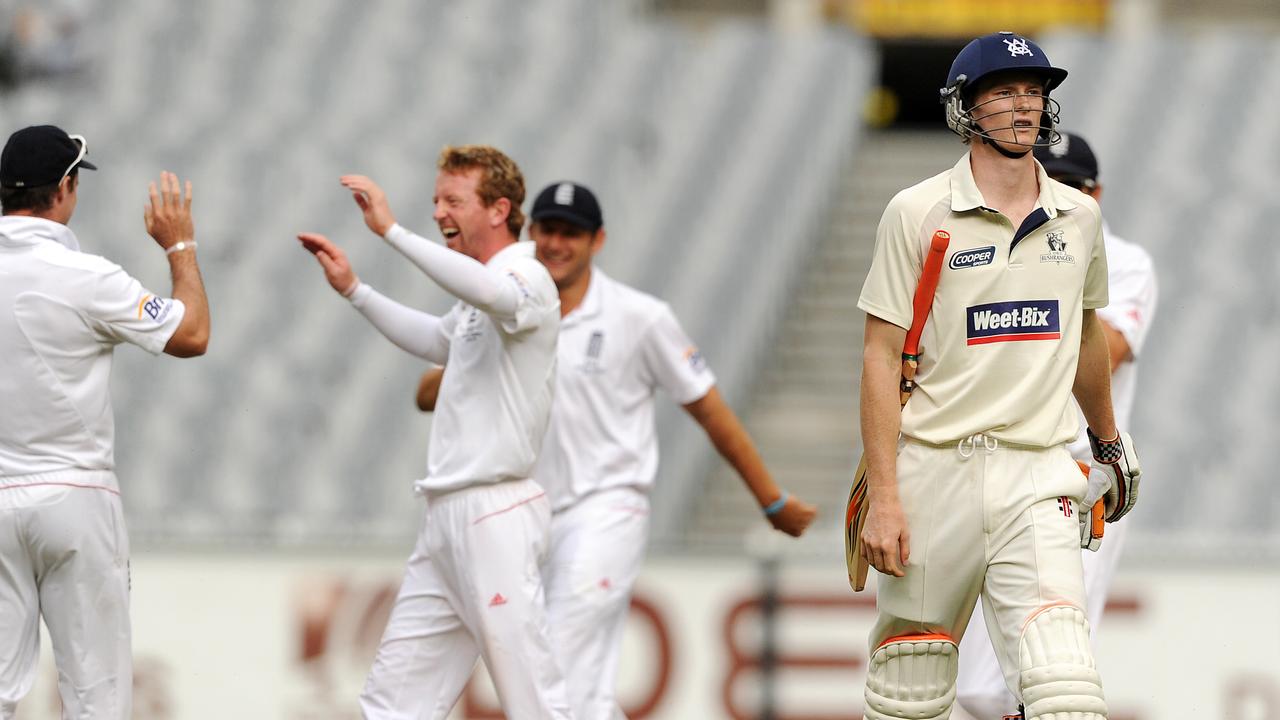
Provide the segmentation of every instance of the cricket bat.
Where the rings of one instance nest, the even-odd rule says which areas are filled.
[[[902,355],[900,390],[900,405],[904,407],[915,388],[915,378],[920,355],[919,340],[930,312],[950,237],[946,231],[937,230],[933,235],[924,263],[921,277],[913,297],[913,318],[904,343]],[[863,591],[870,566],[861,551],[861,535],[866,518],[868,489],[866,456],[864,452],[858,464],[847,502],[845,524],[845,551],[850,585],[856,591]]]

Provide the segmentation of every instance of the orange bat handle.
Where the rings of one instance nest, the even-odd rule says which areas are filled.
[[[944,257],[949,244],[950,234],[943,230],[936,230],[932,237],[929,250],[925,259],[921,277],[913,298],[913,319],[905,341],[903,352],[904,359],[914,359],[919,353],[919,341],[925,324],[930,313],[941,271]]]

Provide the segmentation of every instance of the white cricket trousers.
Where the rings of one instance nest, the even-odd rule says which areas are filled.
[[[533,480],[516,480],[471,487],[428,497],[424,522],[359,702],[366,720],[443,720],[455,705],[479,657],[483,659],[508,719],[564,720],[571,718],[563,678],[552,655],[547,628],[542,567],[548,552],[550,509],[544,490]]]
[[[129,548],[119,496],[113,490],[52,484],[33,484],[26,486],[0,485],[0,720],[14,718],[18,701],[28,693],[36,678],[39,648],[39,621],[42,613],[53,648],[64,720],[128,720],[131,715],[132,670],[129,607]],[[43,474],[43,480],[90,480],[95,473],[72,472]]]
[[[977,607],[960,646],[960,660],[957,684],[957,701],[974,720],[1000,720],[1005,716],[1016,712],[1019,703],[1007,686],[987,632],[982,607]],[[1085,551],[1081,552],[1091,641],[1095,649],[1108,594],[1125,543],[1129,522],[1107,524],[1102,544],[1097,552]]]
[[[623,634],[629,611],[631,592],[643,564],[648,537],[650,517],[648,495],[633,488],[619,487],[591,493],[553,516],[551,554],[547,569],[547,602],[553,647],[566,679],[570,703],[575,720],[626,720],[616,700],[616,681]]]
[[[979,435],[958,446],[938,447],[907,440],[900,441],[898,460],[899,495],[908,524],[910,555],[905,577],[878,576],[877,619],[869,642],[873,653],[887,639],[914,634],[940,633],[960,641],[979,596],[1000,667],[1009,688],[1020,687],[1020,649],[1024,628],[1044,609],[1061,606],[1085,609],[1078,524],[1073,506],[1085,493],[1086,480],[1063,445],[1042,449],[1004,444]],[[1091,656],[1082,661],[1092,666]]]

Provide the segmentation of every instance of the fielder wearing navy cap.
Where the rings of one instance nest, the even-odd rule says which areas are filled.
[[[13,133],[9,138],[0,154],[0,186],[7,188],[22,188],[39,187],[57,183],[77,168],[96,170],[96,166],[86,160],[87,145],[83,136],[67,134],[64,130],[52,125],[41,125],[24,128]]]
[[[1092,187],[1097,185],[1099,170],[1097,159],[1090,147],[1083,137],[1073,133],[1061,132],[1061,142],[1051,146],[1034,148],[1033,154],[1045,169],[1046,173],[1055,179],[1070,185]]]
[[[566,181],[551,184],[539,193],[533,204],[530,216],[532,221],[556,219],[562,220],[593,233],[600,229],[604,223],[601,209],[593,192],[584,186]]]

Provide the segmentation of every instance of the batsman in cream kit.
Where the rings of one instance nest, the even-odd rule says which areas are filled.
[[[1094,720],[1107,717],[1102,687],[1091,653],[1080,557],[1081,535],[1077,506],[1093,505],[1088,482],[1066,449],[1078,429],[1073,391],[1095,433],[1094,462],[1119,478],[1106,489],[1109,519],[1117,519],[1133,505],[1137,463],[1115,427],[1109,392],[1106,343],[1094,311],[1108,304],[1107,270],[1100,211],[1093,198],[1050,179],[1029,151],[1056,141],[1056,103],[1048,95],[1065,77],[1033,42],[1010,32],[975,38],[956,58],[942,93],[949,125],[970,147],[953,168],[901,192],[889,202],[878,229],[873,261],[858,306],[869,315],[861,401],[870,495],[862,552],[880,574],[865,706],[866,718],[947,718],[954,703],[959,641],[979,596],[1006,682],[1032,718],[1065,717]],[[903,339],[913,319],[913,297],[932,238],[941,229],[951,238],[922,340],[915,391],[900,413],[897,384]]]

